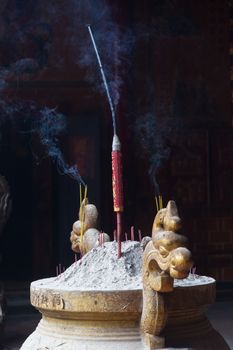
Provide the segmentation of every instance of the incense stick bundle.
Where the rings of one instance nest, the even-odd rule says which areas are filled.
[[[163,200],[161,195],[157,195],[159,196],[155,196],[156,208],[157,212],[161,209],[163,209]]]
[[[84,198],[82,198],[82,189],[80,186],[80,202],[81,200],[80,209],[80,220],[81,224],[80,237],[80,251],[82,256],[83,254],[83,248],[82,250],[83,242],[84,229],[85,213],[85,208],[87,197],[87,184],[85,187],[84,194]]]

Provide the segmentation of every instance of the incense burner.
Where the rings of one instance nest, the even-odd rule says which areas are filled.
[[[68,274],[63,273],[60,278],[52,278],[36,281],[31,284],[31,303],[42,313],[42,319],[34,333],[30,335],[22,346],[20,350],[50,350],[59,347],[60,350],[147,350],[153,350],[168,347],[187,347],[198,350],[229,349],[223,338],[212,327],[205,315],[205,311],[208,305],[215,301],[215,280],[209,277],[202,277],[188,274],[192,264],[191,252],[187,249],[187,239],[175,231],[180,230],[181,222],[177,210],[175,202],[170,201],[166,208],[159,210],[155,217],[152,230],[152,237],[145,238],[144,250],[143,254],[139,243],[132,242],[134,258],[141,251],[142,273],[140,268],[138,278],[140,287],[130,288],[127,281],[127,289],[109,290],[97,287],[92,291],[90,287],[85,290],[75,287],[74,283],[67,283],[74,270],[68,270]],[[94,255],[98,249],[107,257],[107,249],[99,247],[96,251],[92,251],[84,256],[82,264],[79,264],[79,269],[87,263],[89,254],[91,254],[91,265],[88,271],[92,269]],[[128,261],[125,255],[128,251],[127,249],[123,251],[121,259]],[[120,263],[117,259],[118,270]],[[114,259],[110,254],[110,260]],[[138,267],[138,259],[135,267]],[[102,265],[104,260],[100,260]]]

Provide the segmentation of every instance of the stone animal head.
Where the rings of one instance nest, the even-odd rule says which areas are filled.
[[[187,248],[188,241],[186,237],[182,235],[177,232],[181,229],[181,222],[175,202],[171,200],[168,202],[167,207],[162,209],[156,214],[153,225],[152,232],[152,238],[153,246],[159,254],[158,259],[158,264],[162,270],[167,272],[172,278],[184,278],[188,276],[189,270],[192,266],[191,252]]]
[[[161,209],[156,215],[154,221],[152,229],[152,239],[154,247],[159,250],[162,257],[166,257],[173,250],[179,247],[187,247],[187,238],[184,236],[177,233],[181,228],[181,220],[178,214],[178,210],[174,201],[169,201],[166,208]]]
[[[158,212],[154,220],[152,232],[160,230],[171,231],[176,232],[180,230],[181,226],[181,219],[180,219],[175,201],[171,200],[167,203],[167,207],[160,210]]]

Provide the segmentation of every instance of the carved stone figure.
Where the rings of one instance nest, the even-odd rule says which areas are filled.
[[[102,237],[102,242],[110,241],[109,235],[105,233],[101,233],[97,228],[98,222],[98,212],[96,206],[89,203],[87,198],[86,200],[82,202],[79,212],[79,220],[74,223],[72,231],[70,236],[70,240],[72,245],[71,247],[74,252],[78,253],[85,254],[93,248],[99,245]]]
[[[141,322],[141,331],[144,342],[148,349],[152,350],[164,347],[164,338],[160,335],[166,323],[167,315],[166,305],[164,293],[173,292],[173,284],[174,278],[178,279],[182,279],[187,277],[192,266],[191,252],[186,248],[187,244],[187,240],[184,236],[177,233],[181,227],[181,220],[178,215],[176,204],[174,201],[169,201],[167,207],[160,210],[155,217],[152,229],[152,239],[146,244],[143,256],[143,306]]]

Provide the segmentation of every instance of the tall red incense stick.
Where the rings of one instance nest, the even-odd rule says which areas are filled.
[[[114,137],[113,135],[112,152],[112,182],[113,196],[114,212],[116,212],[117,224],[117,230],[118,252],[118,258],[122,257],[121,256],[121,246],[122,224],[123,200],[123,195],[122,172],[121,149],[120,142],[116,130],[116,118],[115,111],[108,84],[103,67],[95,41],[95,39],[90,25],[87,26],[90,36],[96,55],[101,74],[109,104],[111,112],[113,125],[113,131]]]
[[[117,231],[118,253],[118,258],[122,257],[121,256],[121,245],[122,227],[122,223],[123,201],[123,193],[122,170],[122,166],[121,145],[118,137],[115,133],[113,137],[112,150],[112,178],[113,198],[113,202],[114,212],[116,213],[117,223]]]

